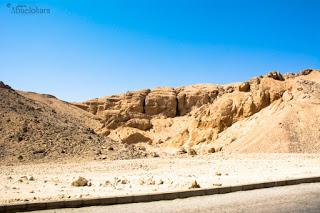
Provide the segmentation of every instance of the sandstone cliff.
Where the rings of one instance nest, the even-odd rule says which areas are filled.
[[[246,82],[226,85],[215,85],[211,84],[199,85],[194,85],[176,88],[165,87],[152,89],[148,89],[94,99],[81,103],[76,103],[75,105],[97,116],[101,123],[101,127],[96,129],[97,132],[120,142],[132,144],[144,143],[154,147],[166,148],[171,147],[179,147],[194,148],[201,152],[206,152],[210,150],[223,150],[236,151],[228,146],[230,141],[238,141],[235,133],[225,134],[231,131],[232,127],[242,123],[242,126],[239,131],[247,131],[250,125],[244,123],[256,116],[258,120],[270,120],[268,126],[279,117],[263,117],[262,114],[271,109],[285,114],[283,108],[293,105],[297,111],[301,99],[305,103],[304,111],[305,115],[318,115],[320,108],[315,102],[319,101],[319,71],[309,69],[296,74],[289,74],[283,75],[278,72],[271,72],[264,76],[256,77]],[[280,145],[292,147],[284,149],[290,152],[310,152],[310,149],[298,148],[294,149],[292,143],[288,141]],[[251,150],[277,152],[285,150],[271,145],[266,149],[247,149]],[[253,131],[258,135],[262,135],[268,130],[267,126],[263,129],[257,127],[249,133],[254,136]],[[311,135],[312,140],[319,139],[319,131]],[[298,133],[290,133],[289,124],[285,127],[290,134],[304,135],[303,132]],[[304,128],[309,128],[306,119],[302,119]],[[303,92],[312,99],[307,99],[299,94]],[[313,120],[312,126],[319,124],[319,120]],[[294,118],[286,114],[285,120]],[[313,108],[313,113],[307,109]],[[301,143],[302,139],[296,139]],[[242,143],[250,143],[246,141]]]

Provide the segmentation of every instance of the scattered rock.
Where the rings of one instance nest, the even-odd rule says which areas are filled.
[[[181,147],[177,152],[177,154],[186,154],[187,152],[187,150],[183,147]]]
[[[142,179],[139,179],[139,185],[144,185],[145,183],[146,182]]]
[[[198,155],[197,154],[197,153],[194,149],[190,148],[188,151],[188,154],[192,156]]]
[[[33,151],[33,154],[41,154],[45,153],[45,149],[40,149]]]
[[[159,179],[156,183],[157,185],[161,185],[165,183],[164,182],[162,179]]]
[[[146,182],[147,185],[155,185],[155,180],[152,179],[148,179]]]
[[[283,80],[285,80],[281,73],[276,71],[274,71],[269,73],[268,72],[267,77],[272,78],[275,80],[285,81]]]
[[[138,150],[145,151],[146,151],[146,147],[142,146],[140,146],[139,145]]]
[[[223,174],[220,172],[216,172],[215,175],[217,176],[221,176]]]
[[[159,154],[155,152],[153,152],[152,151],[151,156],[155,158],[159,157]]]
[[[208,149],[208,153],[215,153],[215,149],[216,148],[212,147]]]
[[[83,177],[79,177],[77,180],[73,181],[71,185],[77,187],[89,186],[88,185],[89,181]]]
[[[200,186],[195,179],[191,184],[192,185],[188,188],[191,189],[196,188],[200,188]]]
[[[127,184],[129,181],[125,179],[122,179],[121,182],[121,184]]]
[[[102,151],[100,149],[96,151],[95,154],[97,155],[101,155],[102,153]]]

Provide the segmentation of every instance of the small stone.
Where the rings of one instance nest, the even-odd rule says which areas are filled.
[[[200,188],[200,186],[195,179],[191,184],[190,188],[189,186],[190,189],[195,188]]]
[[[197,155],[197,152],[193,149],[189,149],[188,152],[189,155],[193,156]]]
[[[152,151],[151,156],[155,158],[159,157],[159,154],[155,152],[153,152]]]
[[[82,177],[79,177],[78,179],[72,182],[72,186],[79,187],[88,186],[88,180]]]
[[[186,154],[187,152],[185,148],[183,147],[181,147],[177,152],[177,154]]]
[[[164,184],[164,181],[161,179],[157,181],[157,185],[160,185]]]
[[[128,182],[128,180],[124,179],[122,181],[121,179],[121,184],[127,184]]]
[[[99,158],[103,160],[107,159],[107,156],[106,155],[103,155]]]
[[[216,150],[216,152],[218,152],[222,151],[222,147],[218,147]]]
[[[215,148],[213,147],[208,149],[208,153],[215,153]]]
[[[155,180],[151,179],[150,178],[147,182],[148,185],[155,185]]]
[[[145,183],[146,182],[142,179],[140,179],[139,182],[140,185],[144,185]]]
[[[139,149],[137,150],[146,151],[146,148],[142,146],[141,146],[137,148]]]

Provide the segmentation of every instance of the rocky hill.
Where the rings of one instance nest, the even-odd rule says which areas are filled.
[[[214,152],[223,150],[233,152],[320,152],[320,134],[319,123],[320,111],[319,82],[320,76],[319,71],[309,69],[296,74],[292,73],[283,75],[278,72],[271,72],[264,76],[256,77],[246,82],[227,85],[195,85],[177,88],[166,87],[162,88],[148,89],[94,99],[81,103],[75,103],[74,105],[98,117],[102,126],[95,130],[99,133],[120,142],[128,144],[145,144],[150,149],[164,150],[171,152],[178,149],[183,153],[191,149],[199,153]]]
[[[8,162],[23,162],[66,159],[75,158],[91,158],[124,159],[137,157],[141,157],[144,153],[96,134],[93,128],[97,127],[100,125],[93,115],[65,102],[61,101],[50,95],[39,94],[16,91],[2,82],[0,82],[0,157],[1,163]]]

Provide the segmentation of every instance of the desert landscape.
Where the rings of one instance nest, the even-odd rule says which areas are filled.
[[[7,204],[40,201],[134,194],[159,191],[172,191],[182,189],[223,186],[299,177],[316,176],[320,174],[320,70],[307,69],[294,73],[281,74],[277,70],[244,82],[224,85],[210,84],[198,84],[174,88],[170,87],[162,87],[132,91],[122,94],[102,97],[80,102],[66,102],[51,95],[17,90],[2,82],[0,84],[0,175],[0,204]]]

